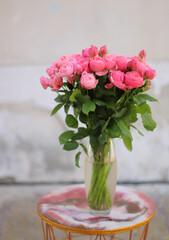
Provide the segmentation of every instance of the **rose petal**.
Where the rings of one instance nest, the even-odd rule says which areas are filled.
[[[108,72],[108,70],[103,70],[105,71],[97,72],[96,71],[96,75],[99,76],[103,76],[107,74]]]

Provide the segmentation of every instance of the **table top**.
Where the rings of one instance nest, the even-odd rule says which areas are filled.
[[[105,234],[112,233],[120,232],[130,230],[141,226],[145,224],[150,221],[154,214],[155,210],[155,206],[152,200],[145,195],[133,189],[128,188],[120,186],[117,186],[116,189],[115,200],[111,211],[108,215],[102,216],[95,216],[90,214],[88,205],[87,204],[85,190],[84,185],[80,184],[62,188],[48,193],[41,198],[38,203],[37,207],[38,213],[43,220],[49,224],[54,226],[60,229],[66,230],[72,232],[85,233],[87,230],[87,234],[98,233],[104,231]]]

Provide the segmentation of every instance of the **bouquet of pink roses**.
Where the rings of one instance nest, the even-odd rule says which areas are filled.
[[[92,45],[91,47],[82,50],[82,54],[76,54],[61,57],[57,62],[53,62],[51,66],[46,71],[50,78],[43,77],[39,78],[44,89],[50,87],[52,91],[56,91],[58,97],[54,100],[59,103],[52,111],[53,116],[63,105],[66,113],[66,124],[71,128],[77,128],[77,134],[73,131],[68,131],[60,136],[60,143],[64,145],[64,150],[72,150],[78,147],[78,140],[88,136],[90,137],[90,143],[94,137],[97,141],[105,142],[107,138],[122,137],[125,145],[130,150],[132,150],[132,137],[130,131],[130,127],[137,128],[132,124],[137,121],[137,114],[141,114],[143,125],[146,129],[151,131],[157,126],[152,118],[150,108],[146,101],[158,101],[144,92],[151,87],[151,81],[156,75],[156,71],[146,64],[146,54],[143,49],[138,56],[128,57],[109,54],[106,46],[101,47],[99,51],[97,47]],[[86,125],[86,128],[78,127],[78,120]],[[70,105],[74,110],[74,116],[68,113]]]
[[[46,71],[50,78],[43,77],[39,78],[44,89],[49,87],[58,94],[55,100],[58,104],[52,111],[53,116],[63,105],[66,116],[65,121],[68,127],[77,130],[69,130],[61,134],[59,137],[60,144],[63,144],[63,149],[68,151],[77,149],[80,145],[87,155],[87,149],[80,141],[88,135],[95,162],[104,161],[104,155],[107,155],[107,147],[111,138],[122,138],[127,149],[132,150],[132,136],[130,130],[132,128],[136,129],[142,136],[142,133],[133,125],[138,119],[138,115],[141,116],[143,125],[147,130],[152,131],[157,126],[152,117],[150,107],[146,101],[158,101],[144,92],[151,87],[151,81],[156,75],[156,71],[146,64],[146,54],[143,49],[138,56],[129,57],[125,56],[120,56],[113,54],[109,54],[106,46],[101,47],[99,51],[96,46],[92,46],[83,50],[81,54],[76,54],[61,57],[57,62],[53,62],[51,66]],[[93,191],[97,186],[97,179],[103,179],[98,177],[98,171],[94,170],[93,179],[93,190],[91,186],[91,198],[95,199],[96,204],[95,208],[98,209],[99,202],[104,202],[101,196],[106,197],[106,205],[108,206],[109,199],[106,195],[107,193],[105,182],[101,184],[105,186],[104,194],[98,196],[100,200],[99,201]],[[81,150],[75,156],[76,166],[79,166],[79,161]],[[69,113],[70,106],[74,109],[74,114]],[[79,122],[83,123],[85,127],[79,127]],[[104,174],[107,170],[102,168]]]

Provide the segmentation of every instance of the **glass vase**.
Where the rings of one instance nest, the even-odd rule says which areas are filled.
[[[106,215],[110,213],[114,201],[117,179],[117,167],[115,153],[113,144],[112,139],[109,139],[107,143],[98,145],[97,152],[93,152],[91,146],[89,148],[88,156],[85,161],[84,175],[86,194],[88,205],[92,214],[97,215]]]

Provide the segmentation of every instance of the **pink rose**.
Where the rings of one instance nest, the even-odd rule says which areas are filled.
[[[77,63],[77,59],[73,57],[69,56],[71,57],[64,63],[70,63],[74,65],[78,64]]]
[[[140,51],[139,56],[143,59],[147,58],[146,57],[146,53],[145,50],[141,50],[143,51]]]
[[[50,67],[46,69],[47,74],[51,77],[52,76],[55,74],[55,68],[54,67]]]
[[[96,71],[96,75],[99,76],[105,76],[108,72],[108,70],[103,70],[105,71],[97,72]]]
[[[92,45],[91,46],[88,50],[88,53],[90,57],[95,57],[98,53],[98,48],[96,46]]]
[[[133,59],[137,61],[137,62],[141,62],[141,60],[142,60],[140,56],[134,56],[130,59],[134,60]]]
[[[140,76],[137,72],[133,71],[131,72],[127,72],[125,75],[125,82],[126,88],[130,89],[137,88],[142,86],[144,82],[143,81],[143,77]]]
[[[82,56],[85,58],[90,57],[88,52],[88,48],[84,49],[82,51]]]
[[[85,88],[90,90],[91,89],[95,88],[97,86],[98,82],[99,81],[95,78],[94,74],[85,72],[83,72],[81,76],[80,81],[81,87]]]
[[[103,57],[104,54],[107,54],[108,50],[106,46],[107,45],[105,45],[101,47],[99,51],[99,54],[98,55],[102,57]]]
[[[59,68],[67,61],[70,59],[70,56],[66,55],[64,56],[63,56],[56,62],[56,66]]]
[[[76,72],[77,74],[81,74],[83,71],[83,67],[79,64],[78,64],[74,67],[76,68]]]
[[[142,62],[138,62],[137,68],[136,71],[137,72],[143,77],[144,77],[145,73],[147,70],[147,69],[146,65]]]
[[[74,71],[74,65],[71,63],[68,62],[64,64],[60,67],[59,72],[60,76],[63,77],[69,77],[73,75]]]
[[[52,62],[51,67],[57,68],[55,67],[57,67],[57,63],[56,62]]]
[[[81,59],[82,57],[82,55],[80,54],[72,54],[71,57],[76,59],[77,60]]]
[[[44,89],[48,89],[47,88],[49,85],[49,79],[42,76],[40,79],[41,84]]]
[[[145,72],[147,73],[145,74],[148,79],[152,80],[156,75],[156,71],[150,67],[147,68],[149,69]]]
[[[103,56],[104,61],[105,59],[106,65],[106,69],[109,70],[116,70],[117,66],[116,68],[116,55],[108,54],[107,54]]]
[[[82,68],[83,70],[82,71],[90,72],[89,65],[89,59],[85,58],[83,58],[79,60],[78,63]]]
[[[137,69],[138,63],[135,59],[132,59],[132,60],[128,62],[127,67],[127,68],[132,70],[135,69],[133,70]]]
[[[95,72],[99,72],[104,71],[106,67],[106,63],[104,59],[100,57],[95,57],[91,59],[90,60],[90,69]]]
[[[75,75],[71,77],[66,77],[67,81],[71,84],[73,84],[74,80],[76,79],[76,75]]]
[[[121,89],[125,90],[124,77],[124,73],[120,71],[114,71],[109,74],[109,78],[110,82],[116,86],[117,87]]]
[[[58,91],[63,85],[63,78],[58,74],[59,75],[55,75],[55,76],[51,78],[51,83],[50,83],[52,87],[52,91]]]
[[[127,70],[127,66],[129,59],[129,58],[122,56],[120,56],[116,58],[116,62],[118,69],[118,70],[122,71],[126,71]]]
[[[66,78],[69,83],[72,84],[73,84],[74,81],[72,77],[68,77]]]

